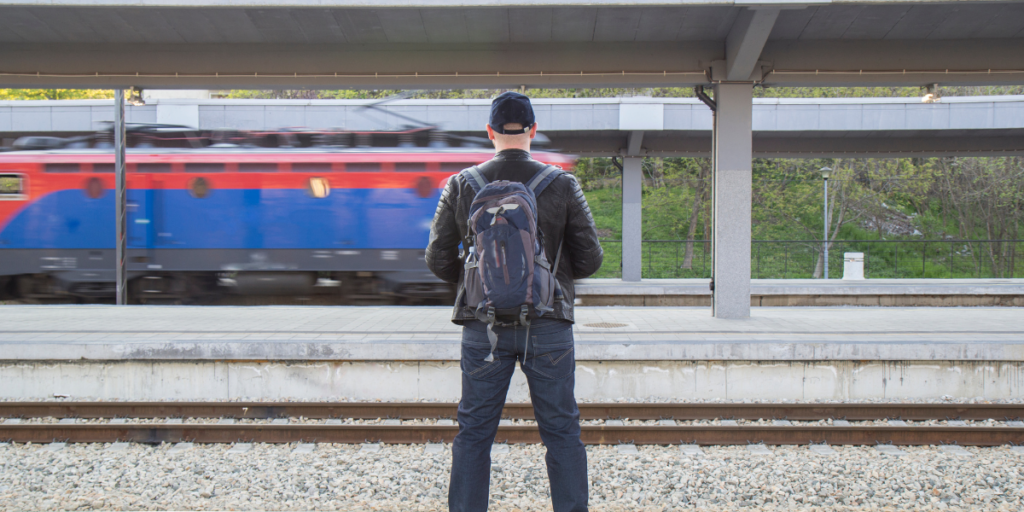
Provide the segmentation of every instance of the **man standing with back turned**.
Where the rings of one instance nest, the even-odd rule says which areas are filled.
[[[546,460],[554,512],[579,512],[588,510],[587,454],[580,438],[579,414],[574,395],[573,315],[574,279],[587,277],[599,269],[603,256],[591,212],[579,185],[573,176],[532,159],[529,146],[538,131],[529,97],[508,91],[493,100],[487,132],[497,151],[494,158],[450,178],[444,190],[435,214],[426,255],[427,265],[438,278],[459,285],[452,322],[463,325],[461,350],[462,396],[458,410],[459,433],[454,441],[449,503],[451,512],[481,512],[487,510],[489,493],[490,453],[517,359],[527,378],[541,437],[547,449]],[[484,318],[478,303],[468,306],[464,262],[475,261],[470,249],[460,253],[460,244],[475,250],[469,220],[471,206],[479,186],[501,180],[535,185],[542,180],[547,184],[536,197],[537,238],[547,259],[538,256],[538,268],[553,260],[555,285],[551,310],[523,317],[522,321]],[[486,210],[497,217],[518,206],[507,206]],[[546,171],[553,179],[543,179]]]

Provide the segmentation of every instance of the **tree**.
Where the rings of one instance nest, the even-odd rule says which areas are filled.
[[[0,100],[61,100],[84,99],[114,99],[114,90],[80,89],[0,89]]]

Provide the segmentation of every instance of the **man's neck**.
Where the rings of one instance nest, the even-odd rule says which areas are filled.
[[[530,146],[522,147],[502,147],[496,146],[494,152],[499,153],[503,151],[514,150],[524,151],[525,152],[530,153]]]

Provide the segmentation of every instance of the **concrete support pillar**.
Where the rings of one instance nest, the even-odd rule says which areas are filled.
[[[750,314],[752,165],[752,84],[720,84],[715,86],[715,100],[717,107],[713,132],[713,206],[713,316],[720,318],[748,318]]]
[[[622,281],[638,282],[641,280],[642,260],[642,157],[623,157],[622,189]]]

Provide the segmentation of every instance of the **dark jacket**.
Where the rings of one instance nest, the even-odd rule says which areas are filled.
[[[574,279],[589,277],[601,267],[603,255],[590,209],[578,182],[571,174],[566,173],[553,181],[538,198],[538,225],[548,260],[554,264],[560,240],[564,242],[556,276],[564,295],[563,303],[555,304],[552,318],[573,321]],[[458,292],[452,321],[459,324],[476,319],[464,307],[463,259],[458,244],[468,236],[468,212],[475,194],[472,188],[460,174],[449,179],[440,199],[433,221],[425,257],[428,267],[438,278],[451,283],[458,283]],[[506,180],[525,183],[546,165],[531,158],[528,152],[520,150],[506,150],[499,153],[492,159],[478,166],[482,175],[489,181]]]

